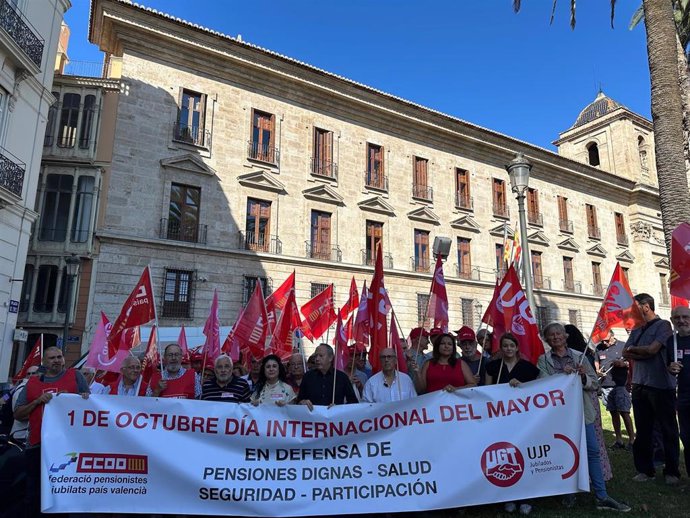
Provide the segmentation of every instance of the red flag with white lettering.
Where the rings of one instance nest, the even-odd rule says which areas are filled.
[[[240,342],[242,350],[248,348],[251,354],[254,358],[261,359],[264,357],[265,344],[268,331],[267,317],[261,285],[261,281],[257,280],[254,291],[233,330],[234,337]]]
[[[339,313],[342,319],[342,320],[346,320],[350,314],[358,308],[359,302],[359,296],[354,276],[352,276],[351,283],[349,293],[348,301],[342,306]]]
[[[120,337],[121,333],[126,329],[145,324],[155,319],[155,304],[149,266],[147,266],[144,270],[137,284],[123,305],[120,313],[113,325],[108,338],[109,357],[115,356],[119,347]]]
[[[21,368],[13,378],[13,383],[17,383],[26,377],[28,369],[33,366],[38,366],[41,364],[41,360],[43,345],[43,334],[39,334],[41,335],[36,339],[34,347],[30,352]]]
[[[617,263],[592,331],[590,338],[592,343],[597,344],[607,337],[609,330],[613,327],[621,325],[628,331],[644,324],[644,319],[634,299],[626,277],[622,271],[619,263]]]
[[[269,326],[269,332],[271,332],[277,323],[278,317],[278,310],[282,310],[285,306],[290,292],[295,290],[295,272],[294,270],[285,281],[281,285],[281,286],[265,299],[266,308]]]
[[[333,283],[329,286],[310,300],[301,307],[300,311],[305,318],[304,323],[305,327],[309,329],[310,335],[317,341],[336,320],[337,316],[334,310],[333,297]]]
[[[369,358],[374,373],[380,371],[380,362],[379,355],[381,350],[387,347],[388,334],[387,331],[387,316],[390,309],[390,303],[385,288],[384,282],[382,245],[379,241],[377,248],[374,277],[373,277],[369,294],[369,308],[368,308],[370,324],[370,340],[371,344]]]
[[[287,360],[292,354],[294,333],[297,329],[301,329],[302,325],[295,299],[295,293],[293,289],[289,294],[278,321],[273,331],[270,343],[270,348],[273,354],[277,355],[283,360]]]
[[[358,352],[366,351],[370,341],[370,323],[368,310],[369,306],[368,301],[369,294],[367,289],[366,280],[363,284],[362,293],[352,329],[352,337],[355,342],[355,347]]]
[[[448,300],[443,271],[442,257],[438,254],[437,258],[429,298],[427,312],[428,317],[434,321],[433,327],[441,330],[446,334],[448,331],[449,320],[448,311]]]
[[[491,314],[495,317],[493,321],[494,333],[498,335],[497,340],[505,332],[511,332],[517,339],[519,343],[519,349],[521,358],[536,364],[540,355],[544,353],[544,348],[539,335],[539,330],[524,292],[520,284],[515,268],[511,265],[499,286],[497,292],[490,304]]]

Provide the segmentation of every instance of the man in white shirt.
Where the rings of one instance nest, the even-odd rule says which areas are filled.
[[[406,375],[401,376],[397,368],[397,360],[396,351],[392,348],[386,348],[381,350],[380,355],[380,359],[382,370],[374,375],[367,381],[363,391],[362,401],[373,403],[397,401],[409,399],[417,396],[413,383],[410,377]]]
[[[89,384],[89,388],[92,395],[105,394],[109,394],[109,388],[98,382],[95,379],[96,370],[92,367],[86,366],[82,366],[80,369],[81,373]]]

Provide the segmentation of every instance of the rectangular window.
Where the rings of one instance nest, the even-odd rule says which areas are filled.
[[[543,330],[546,325],[551,322],[550,308],[546,306],[537,306],[536,316],[537,324],[539,330]]]
[[[504,252],[505,252],[503,244],[495,244],[495,262],[497,277],[502,278],[506,272],[506,268],[504,258]]]
[[[267,298],[272,292],[272,281],[270,278],[266,277],[251,276],[245,275],[243,279],[243,295],[242,302],[243,308],[247,304],[251,296],[254,292],[258,280],[261,280],[261,288],[264,298]]]
[[[430,268],[429,257],[429,232],[424,230],[414,229],[414,271],[421,272],[428,272]]]
[[[175,140],[184,142],[198,146],[206,146],[205,116],[206,102],[206,95],[186,89],[182,89],[177,122],[175,126],[174,137]]]
[[[580,311],[576,309],[569,309],[568,311],[569,319],[569,323],[579,328],[581,327],[580,316]]]
[[[505,218],[509,216],[507,202],[505,187],[505,183],[503,180],[494,178],[493,181],[493,214],[498,217]]]
[[[67,224],[69,217],[69,211],[72,193],[73,175],[67,175],[49,174],[46,179],[43,207],[40,226],[39,239],[46,241],[61,242],[65,240],[67,235]]]
[[[600,239],[600,231],[598,225],[596,210],[596,207],[590,204],[585,204],[586,214],[586,218],[588,229],[588,236],[591,238]]]
[[[60,288],[58,296],[58,300],[57,311],[60,313],[66,313],[68,294],[68,290],[72,291],[73,287],[68,285],[70,282],[65,266],[62,271]],[[76,283],[76,277],[75,280]]]
[[[457,240],[458,264],[458,277],[466,279],[470,279],[472,274],[471,253],[471,240],[466,238],[459,238]]]
[[[604,288],[602,285],[601,270],[601,264],[597,262],[591,262],[592,270],[593,294],[598,296],[602,296]]]
[[[375,264],[375,256],[378,245],[381,242],[383,234],[383,223],[367,220],[366,223],[366,247],[365,251],[364,264],[371,266]]]
[[[428,305],[429,299],[429,294],[423,294],[417,293],[417,305],[418,327],[424,327],[428,329],[431,325],[431,320],[427,314]]]
[[[197,242],[199,231],[200,193],[200,188],[174,183],[172,183],[171,188],[167,232],[167,239],[191,242]]]
[[[244,248],[250,250],[262,251],[269,252],[271,240],[270,229],[271,201],[248,198],[246,218]]]
[[[614,215],[616,234],[617,243],[621,245],[628,245],[628,239],[626,233],[623,214],[616,212]]]
[[[563,257],[564,286],[564,290],[573,292],[575,289],[573,271],[573,261],[571,257]]]
[[[319,283],[311,282],[313,283],[310,283],[311,298],[313,298],[318,295],[322,292],[329,287],[329,284]],[[335,296],[335,291],[334,293],[334,298]]]
[[[72,242],[82,243],[87,241],[90,233],[94,193],[95,178],[90,176],[80,176],[77,183],[77,194],[72,221],[71,238]]]
[[[252,117],[252,129],[249,153],[250,158],[270,163],[277,163],[277,152],[275,148],[275,117],[273,114],[262,112],[258,110],[253,110]]]
[[[469,171],[459,168],[455,168],[456,176],[456,207],[466,209],[472,209],[473,207],[471,196]]]
[[[49,109],[45,135],[44,138],[44,147],[52,146],[55,138],[56,130],[55,126],[56,124],[59,107],[60,94],[57,92],[51,92],[56,99],[56,101],[51,105]],[[0,97],[3,91],[0,89]],[[2,118],[0,116],[0,122],[2,122]],[[1,110],[1,104],[0,107]]]
[[[670,300],[668,287],[667,276],[666,274],[660,274],[659,276],[660,282],[661,304],[667,306],[670,304]]]
[[[77,137],[77,125],[78,121],[81,98],[80,94],[71,93],[67,93],[63,96],[58,135],[58,147],[74,148]]]
[[[38,268],[37,285],[36,293],[33,306],[33,311],[39,313],[50,313],[54,310],[56,292],[58,277],[58,267],[54,265],[43,265]]]
[[[97,110],[96,103],[96,95],[86,95],[84,101],[79,140],[79,149],[88,149],[91,145],[92,139],[95,135],[95,130],[94,125],[96,121],[96,114]]]
[[[472,299],[462,298],[461,301],[462,321],[463,325],[474,329],[475,325],[474,304],[474,300]]]
[[[426,200],[433,200],[432,191],[429,185],[428,178],[428,160],[426,159],[414,156],[413,159],[413,197],[416,198]]]
[[[566,197],[561,196],[557,196],[558,207],[559,221],[559,227],[561,232],[568,233],[573,233],[573,226],[571,222],[568,217],[568,201]]]
[[[34,266],[31,264],[25,264],[24,274],[22,288],[20,299],[20,303],[19,312],[25,312],[29,310],[30,304],[30,300],[34,277]]]
[[[544,288],[544,282],[542,264],[542,252],[531,251],[531,260],[533,279],[534,288],[540,289]]]
[[[191,301],[194,271],[171,269],[167,269],[165,273],[163,307],[163,317],[174,318],[192,318]]]
[[[384,160],[384,151],[383,147],[375,144],[367,143],[367,167],[365,180],[366,186],[382,190],[387,190],[388,187],[385,175]]]
[[[309,257],[317,259],[331,260],[331,214],[326,212],[312,210],[311,215],[311,231],[309,253]]]
[[[527,197],[527,213],[529,224],[541,226],[543,225],[543,220],[540,211],[539,204],[538,189],[528,188]]]
[[[336,178],[336,167],[333,160],[333,132],[318,128],[314,128],[314,153],[312,161],[312,173],[316,175],[332,178]]]

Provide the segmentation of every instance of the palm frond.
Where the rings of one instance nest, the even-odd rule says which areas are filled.
[[[643,20],[644,16],[644,12],[643,5],[640,5],[637,9],[633,14],[629,23],[629,30],[633,29]]]
[[[552,25],[555,17],[556,6],[557,4],[557,0],[553,0],[552,10],[551,12],[550,21],[550,25]]]
[[[515,13],[518,13],[520,11],[521,5],[521,0],[513,0],[513,9]]]
[[[576,10],[576,0],[571,0],[570,5],[570,26],[572,30],[574,30],[576,25],[576,16],[575,18]]]
[[[611,0],[610,3],[610,21],[611,27],[613,30],[614,26],[614,20],[615,8],[616,0]]]

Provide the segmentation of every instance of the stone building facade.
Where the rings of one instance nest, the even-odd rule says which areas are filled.
[[[45,0],[38,2],[27,0],[0,0],[0,312],[0,383],[5,382],[12,359],[21,355],[27,335],[16,326],[25,260],[28,248],[31,229],[37,217],[34,206],[40,167],[42,143],[49,106],[53,102],[50,90],[53,77],[53,62],[57,47],[64,14],[71,5],[70,0]]]
[[[203,326],[214,289],[219,288],[222,323],[232,323],[259,277],[275,288],[295,269],[298,305],[333,281],[337,305],[345,302],[351,276],[360,284],[373,275],[372,251],[380,239],[385,253],[385,281],[404,332],[419,324],[431,279],[433,237],[450,237],[453,244],[445,268],[452,329],[465,324],[476,327],[492,296],[507,226],[509,236],[517,219],[517,207],[504,166],[520,151],[533,163],[528,208],[537,315],[541,323],[555,319],[574,322],[589,332],[616,261],[621,261],[635,290],[651,292],[667,305],[668,296],[662,282],[669,272],[661,232],[650,122],[603,95],[585,109],[574,126],[558,137],[558,154],[376,90],[278,54],[122,0],[92,0],[89,39],[104,51],[106,64],[116,63],[124,90],[119,97],[112,167],[102,222],[95,236],[99,244],[99,266],[94,275],[91,321],[103,310],[113,319],[144,266],[152,266],[160,326]],[[647,161],[641,162],[640,149],[647,151]]]

